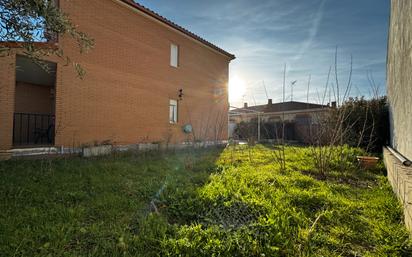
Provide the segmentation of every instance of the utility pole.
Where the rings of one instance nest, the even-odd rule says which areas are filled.
[[[261,135],[260,130],[261,120],[260,113],[257,113],[258,123],[258,142],[260,142],[260,139]]]

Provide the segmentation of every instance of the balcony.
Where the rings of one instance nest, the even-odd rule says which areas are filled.
[[[26,57],[18,55],[16,58],[16,75],[15,98],[15,103],[13,133],[13,148],[21,148],[47,146],[54,145],[55,137],[55,99],[56,63],[46,62],[44,64],[48,65],[48,70],[43,69]]]
[[[20,147],[47,146],[54,145],[55,127],[55,116],[50,114],[43,114],[21,113],[14,113],[13,143],[14,147]]]

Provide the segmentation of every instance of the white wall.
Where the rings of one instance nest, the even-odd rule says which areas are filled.
[[[387,79],[388,97],[390,105],[391,133],[391,137],[392,147],[412,161],[412,1],[408,0],[391,0],[391,17],[388,48]]]

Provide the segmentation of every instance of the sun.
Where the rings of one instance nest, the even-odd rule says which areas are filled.
[[[229,79],[229,101],[232,102],[236,102],[240,101],[245,93],[246,89],[246,84],[243,79],[238,76],[234,76]]]

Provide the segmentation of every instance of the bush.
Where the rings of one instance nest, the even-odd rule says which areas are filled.
[[[351,98],[339,107],[346,117],[343,120],[344,124],[343,127],[348,129],[345,135],[345,143],[351,146],[360,147],[370,152],[381,152],[383,146],[387,145],[389,140],[389,110],[387,98],[383,97],[367,100],[363,97],[359,98]]]
[[[234,137],[238,139],[245,140],[253,138],[257,138],[257,119],[252,119],[252,121],[248,122],[243,121],[238,124],[237,125],[233,134],[234,134]]]

